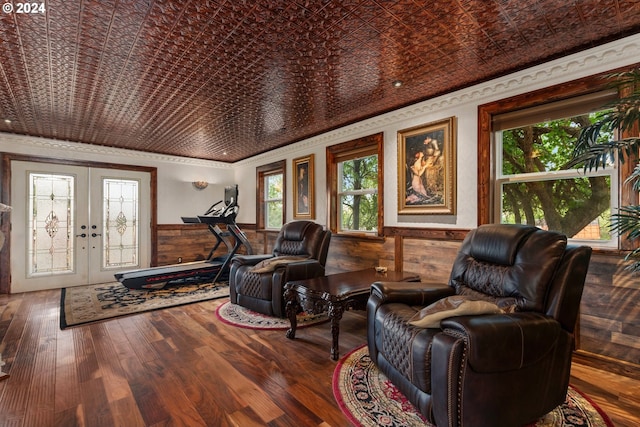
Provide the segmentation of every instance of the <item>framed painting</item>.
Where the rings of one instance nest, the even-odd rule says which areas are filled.
[[[294,219],[315,219],[314,200],[314,155],[310,154],[309,156],[293,159],[293,170],[296,183],[293,194],[293,201],[294,211],[293,215]]]
[[[398,214],[428,214],[451,215],[456,214],[456,117],[451,117],[444,120],[399,131],[398,136]]]

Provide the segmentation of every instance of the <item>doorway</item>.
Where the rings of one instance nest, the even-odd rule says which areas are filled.
[[[11,293],[58,288],[115,281],[114,274],[120,271],[149,267],[151,257],[151,217],[150,172],[143,171],[21,161],[13,160],[11,164],[12,223],[11,232]]]

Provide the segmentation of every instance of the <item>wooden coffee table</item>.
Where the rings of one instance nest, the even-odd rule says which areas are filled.
[[[414,273],[389,271],[381,273],[372,268],[357,271],[335,274],[312,279],[287,282],[285,286],[284,296],[287,316],[290,321],[290,328],[286,333],[286,338],[295,339],[297,320],[296,314],[301,310],[311,314],[319,314],[327,311],[331,322],[332,343],[331,357],[334,361],[339,359],[339,323],[344,312],[350,309],[365,310],[370,291],[371,283],[378,281],[405,281],[420,282],[420,276]]]

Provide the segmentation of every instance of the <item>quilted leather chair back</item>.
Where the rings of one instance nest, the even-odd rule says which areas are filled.
[[[323,230],[322,226],[312,221],[293,221],[284,225],[276,239],[274,246],[273,253],[276,256],[306,256],[318,260],[324,267],[328,251],[330,236],[330,231]]]
[[[546,232],[532,226],[522,225],[511,227],[504,227],[494,224],[487,224],[470,231],[464,240],[452,269],[449,284],[456,289],[456,293],[494,301],[500,306],[515,306],[517,311],[530,311],[545,312],[548,294],[560,262],[567,246],[566,236],[555,232]]]

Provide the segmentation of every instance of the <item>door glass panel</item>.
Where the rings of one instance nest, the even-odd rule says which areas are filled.
[[[28,276],[43,275],[65,274],[73,272],[74,268],[73,238],[74,222],[74,210],[75,176],[50,174],[29,173],[29,187],[28,208],[30,225],[29,229],[30,237],[27,244],[28,262],[27,266]]]
[[[135,180],[104,178],[103,183],[103,225],[102,229],[103,237],[103,268],[118,268],[138,265],[139,251],[139,226],[138,222],[139,210],[139,182]]]

